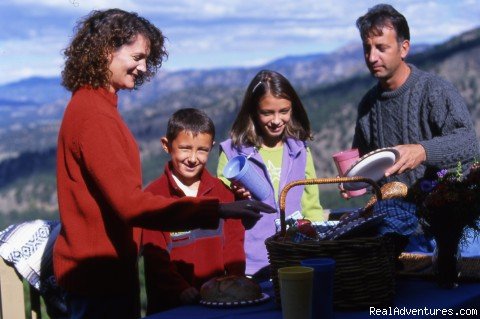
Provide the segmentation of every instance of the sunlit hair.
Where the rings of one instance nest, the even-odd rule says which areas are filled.
[[[118,9],[111,9],[103,11],[94,11],[79,21],[76,27],[74,36],[69,46],[64,50],[65,64],[62,74],[62,85],[72,92],[83,86],[87,85],[96,88],[108,86],[111,73],[108,68],[110,63],[109,56],[124,45],[132,44],[138,35],[144,36],[149,45],[150,52],[146,62],[146,72],[142,72],[135,80],[135,87],[138,87],[155,75],[156,71],[161,67],[163,59],[167,57],[167,53],[164,47],[165,38],[160,30],[147,20],[132,12],[128,12]]]
[[[209,116],[201,110],[194,108],[184,108],[175,112],[171,117],[168,122],[167,128],[166,137],[170,143],[177,137],[180,132],[187,132],[192,133],[193,136],[197,136],[199,134],[208,134],[212,136],[213,141],[215,137],[215,127],[213,122]]]
[[[379,4],[369,9],[367,13],[357,19],[356,24],[357,28],[359,29],[362,40],[364,41],[371,36],[379,36],[383,34],[382,29],[385,27],[392,27],[396,32],[398,44],[406,40],[410,40],[410,33],[408,23],[405,17],[389,4]]]
[[[257,113],[257,109],[262,98],[269,94],[276,98],[289,100],[292,104],[291,119],[286,125],[283,135],[283,139],[289,137],[304,141],[311,138],[310,123],[306,112],[301,101],[296,92],[290,83],[284,76],[277,72],[269,70],[262,70],[253,78],[246,90],[240,110],[233,124],[230,134],[233,144],[238,147],[244,145],[260,147],[263,142],[263,138],[261,130],[258,126]]]

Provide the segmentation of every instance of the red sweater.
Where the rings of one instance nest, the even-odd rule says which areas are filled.
[[[190,232],[172,233],[149,230],[143,230],[142,242],[145,267],[146,284],[148,305],[147,312],[152,313],[180,305],[180,293],[188,287],[195,286],[198,290],[204,282],[213,277],[225,274],[243,275],[245,271],[244,228],[240,220],[227,220],[221,223],[216,231],[198,229]],[[234,195],[219,179],[212,177],[208,171],[204,168],[200,182],[197,197],[210,196],[219,198],[220,202],[229,202],[234,201]],[[146,191],[169,198],[182,198],[186,194],[176,185],[171,172],[171,163],[166,165],[164,174],[148,186]]]
[[[139,155],[139,150],[133,136],[122,119],[117,108],[117,95],[104,89],[82,88],[74,92],[65,112],[59,134],[57,156],[57,182],[59,209],[62,228],[54,247],[54,271],[60,286],[70,292],[93,295],[103,295],[115,292],[130,292],[138,290],[138,281],[137,260],[138,248],[134,237],[133,226],[166,230],[172,230],[194,228],[218,228],[219,215],[218,210],[219,200],[214,198],[194,198],[168,199],[142,191],[141,165]]]

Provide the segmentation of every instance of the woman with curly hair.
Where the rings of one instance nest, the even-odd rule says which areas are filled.
[[[137,264],[139,239],[134,226],[162,230],[172,230],[190,228],[217,228],[220,218],[241,218],[244,223],[252,226],[261,216],[258,211],[271,212],[270,206],[257,202],[245,201],[226,204],[220,204],[217,198],[194,198],[168,199],[142,191],[141,165],[138,147],[134,138],[117,109],[117,91],[124,89],[134,89],[153,76],[167,55],[164,45],[164,36],[152,23],[136,14],[116,9],[93,11],[83,20],[79,22],[71,44],[65,51],[66,62],[62,74],[64,86],[73,93],[65,112],[58,137],[57,170],[57,190],[62,228],[54,246],[54,269],[58,283],[65,291],[69,318],[136,318],[140,317],[139,288]]]

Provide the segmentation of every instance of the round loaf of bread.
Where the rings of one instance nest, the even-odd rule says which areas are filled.
[[[261,289],[259,285],[247,277],[231,275],[233,276],[225,276],[213,278],[206,282],[201,286],[200,293],[202,300],[212,302],[232,302],[256,300],[262,297]]]

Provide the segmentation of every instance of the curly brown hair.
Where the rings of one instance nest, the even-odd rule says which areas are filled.
[[[62,85],[72,92],[83,86],[87,85],[94,88],[107,87],[111,74],[109,70],[109,56],[123,45],[133,43],[138,35],[142,35],[148,40],[150,47],[150,52],[146,62],[146,70],[135,79],[135,89],[155,75],[156,71],[161,67],[163,61],[168,55],[164,46],[165,38],[160,30],[147,20],[132,12],[128,12],[118,9],[110,9],[102,11],[95,10],[77,23],[75,35],[68,48],[64,50],[65,64],[62,74]]]

